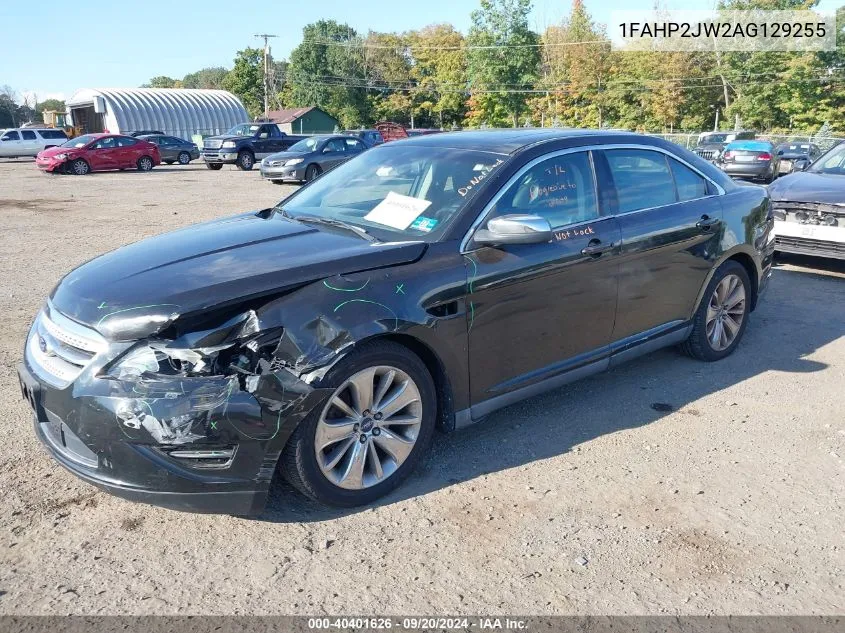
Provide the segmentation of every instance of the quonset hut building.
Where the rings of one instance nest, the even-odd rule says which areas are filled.
[[[233,93],[221,90],[132,88],[128,89],[80,89],[66,102],[72,124],[82,128],[83,133],[107,132],[124,134],[142,130],[153,130],[187,139],[198,134],[203,136],[221,134],[237,124],[251,120],[241,102]]]

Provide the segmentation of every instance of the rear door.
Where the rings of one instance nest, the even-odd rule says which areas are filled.
[[[615,194],[622,243],[620,261],[619,302],[613,338],[616,343],[652,329],[671,331],[691,317],[697,295],[718,255],[722,229],[722,209],[716,186],[689,165],[656,149],[635,147],[603,150],[597,159],[606,161],[608,170],[599,172],[608,175],[611,181],[604,186]]]
[[[473,405],[575,370],[599,367],[609,362],[609,348],[616,311],[620,236],[617,220],[601,213],[591,152],[566,150],[547,154],[528,163],[494,197],[491,210],[479,226],[483,228],[493,216],[524,213],[544,216],[553,228],[555,237],[549,243],[476,247],[471,240],[464,253],[468,278],[467,315],[470,365],[471,400]]]
[[[136,168],[138,160],[144,152],[144,146],[143,142],[131,137],[122,136],[117,138],[118,144],[118,148],[115,154],[115,160],[118,167],[123,168]]]
[[[34,130],[21,130],[21,146],[26,156],[35,156],[42,148],[42,143]]]

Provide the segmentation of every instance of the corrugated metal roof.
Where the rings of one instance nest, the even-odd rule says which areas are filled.
[[[102,97],[106,103],[110,122],[108,129],[112,132],[126,132],[152,129],[187,138],[194,134],[219,134],[237,124],[250,120],[245,108],[239,99],[231,93],[223,90],[189,89],[165,89],[145,88],[111,89],[79,89],[66,103],[69,108],[92,103],[95,97]]]
[[[316,106],[270,111],[268,113],[270,121],[280,124],[290,123],[312,111],[318,109]]]

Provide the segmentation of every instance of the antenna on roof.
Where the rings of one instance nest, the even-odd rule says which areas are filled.
[[[277,35],[269,34],[256,34],[253,36],[264,40],[264,73],[263,77],[264,95],[264,116],[265,120],[269,119],[269,102],[268,73],[268,69],[270,54],[269,39],[278,37]]]

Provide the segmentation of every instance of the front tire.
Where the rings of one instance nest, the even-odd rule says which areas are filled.
[[[85,175],[90,173],[90,165],[83,159],[75,159],[70,165],[70,172],[75,175]]]
[[[744,267],[736,261],[728,260],[720,266],[714,274],[704,294],[693,320],[693,329],[688,339],[681,346],[685,353],[697,359],[709,362],[719,360],[733,353],[740,341],[747,326],[752,297],[750,280]]]
[[[368,504],[392,491],[412,472],[430,445],[434,430],[437,407],[434,383],[426,367],[417,356],[401,345],[386,341],[378,341],[363,346],[337,363],[319,383],[320,388],[333,388],[334,392],[323,406],[315,409],[301,422],[290,437],[279,462],[280,471],[292,485],[307,496],[326,505],[351,507]]]
[[[206,168],[210,170],[218,170],[222,169],[223,164],[219,163],[206,163]]]
[[[315,164],[312,164],[307,167],[305,174],[305,182],[311,182],[320,175],[321,171],[319,166]]]
[[[142,172],[147,172],[153,170],[154,164],[152,158],[147,156],[143,156],[137,160],[137,169]]]
[[[181,152],[178,156],[178,161],[180,165],[185,165],[189,164],[191,160],[191,155],[187,152]]]
[[[248,151],[241,151],[238,155],[236,162],[237,167],[244,171],[248,171],[252,169],[254,165],[255,159],[252,153]]]

